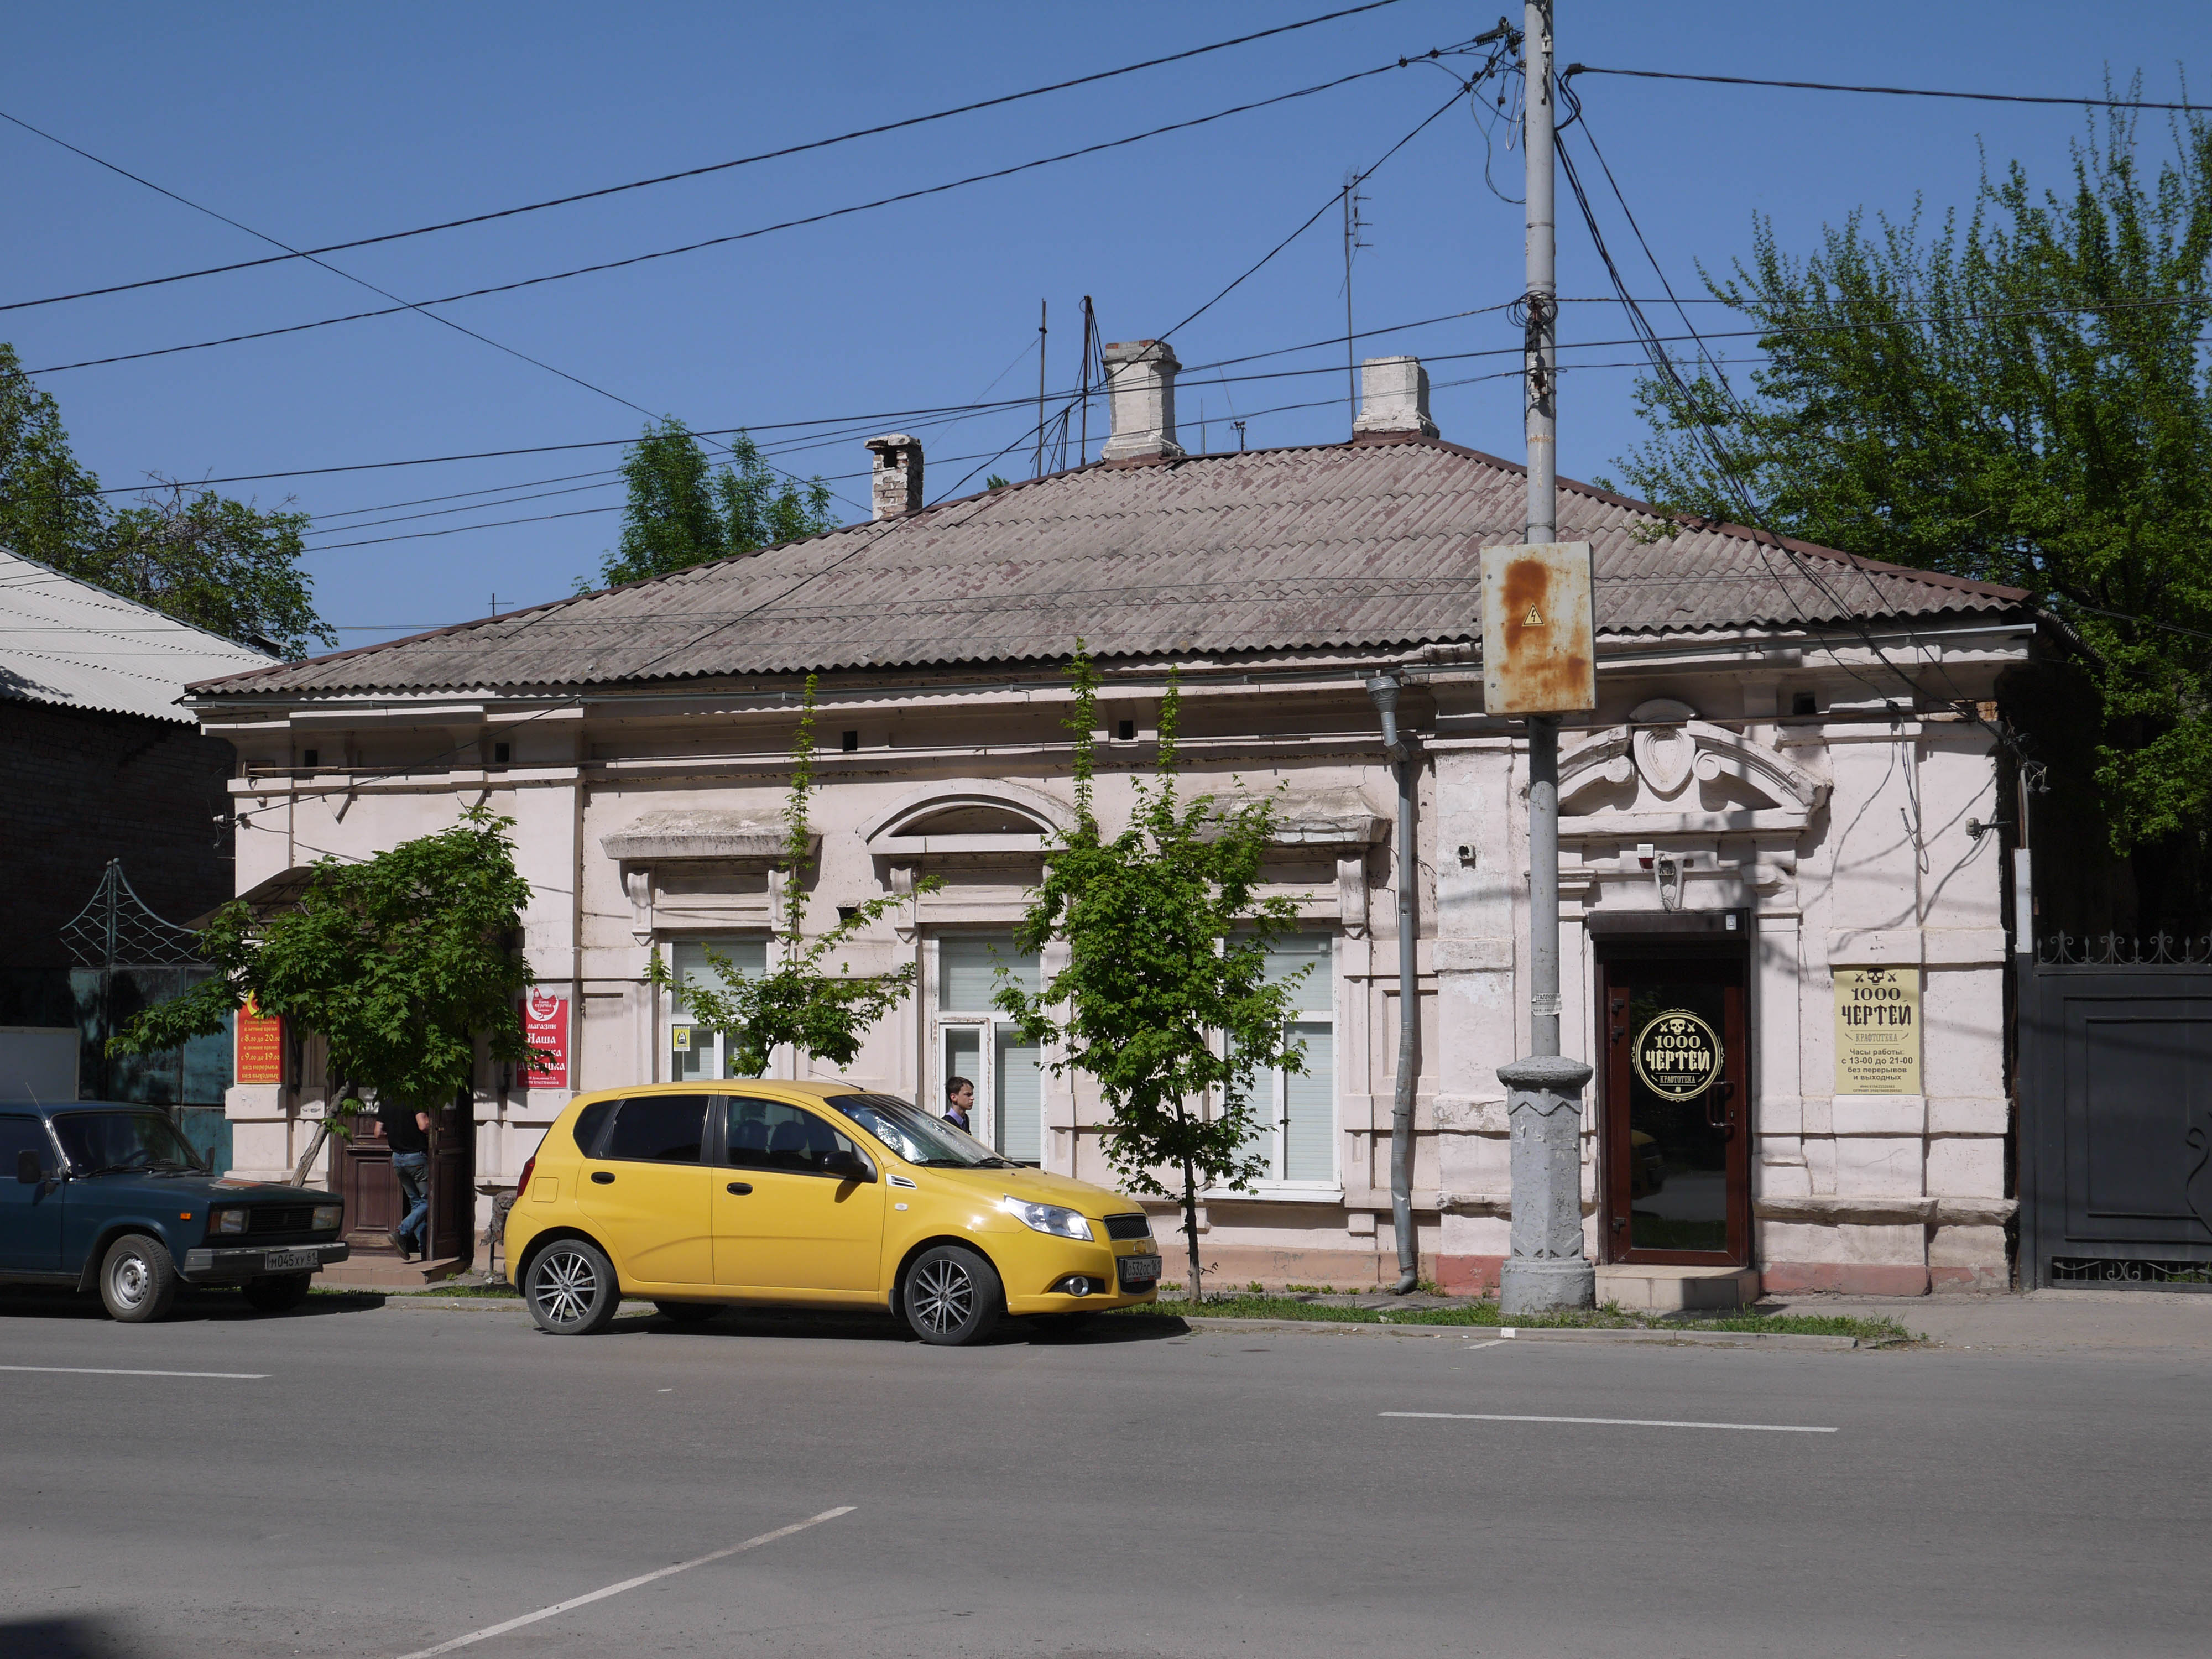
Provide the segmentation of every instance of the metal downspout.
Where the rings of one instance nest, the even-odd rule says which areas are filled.
[[[1370,678],[1366,687],[1380,714],[1385,745],[1395,763],[1397,787],[1397,823],[1395,843],[1400,990],[1399,1048],[1392,1116],[1391,1165],[1392,1213],[1400,1268],[1395,1293],[1413,1292],[1419,1284],[1419,1246],[1411,1200],[1414,1153],[1414,1111],[1418,1073],[1418,859],[1415,835],[1416,751],[1413,738],[1401,732],[1396,713],[1401,683],[1395,675]]]

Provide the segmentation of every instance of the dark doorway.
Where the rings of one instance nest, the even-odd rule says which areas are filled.
[[[1613,937],[1597,940],[1602,1103],[1605,1255],[1609,1261],[1717,1265],[1749,1265],[1749,1081],[1745,994],[1747,957],[1741,932],[1714,936]]]

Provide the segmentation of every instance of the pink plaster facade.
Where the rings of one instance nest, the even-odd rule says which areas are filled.
[[[1592,921],[1662,910],[1669,901],[1638,854],[1646,846],[1681,861],[1680,907],[1741,912],[1749,930],[1753,1261],[1770,1289],[1908,1292],[2002,1287],[2008,1280],[2002,873],[1996,838],[1969,836],[1967,819],[1996,816],[1990,736],[1971,718],[1892,714],[1863,642],[1775,632],[1617,638],[1601,644],[1600,712],[1562,742],[1562,921],[1567,1048],[1594,1058]],[[1425,1273],[1450,1291],[1494,1285],[1510,1224],[1502,1064],[1527,1050],[1525,750],[1515,724],[1483,715],[1479,665],[1451,649],[1182,664],[1188,790],[1288,789],[1272,878],[1329,946],[1326,991],[1310,1015],[1331,1047],[1327,1132],[1298,1170],[1254,1194],[1208,1194],[1203,1253],[1223,1282],[1369,1286],[1395,1277],[1388,1145],[1397,1005],[1392,776],[1361,680],[1388,663],[1407,670],[1407,712],[1425,744],[1419,801],[1421,1031],[1414,1205]],[[763,680],[605,696],[314,696],[285,706],[203,696],[204,727],[236,745],[240,890],[327,853],[355,858],[444,826],[479,800],[514,818],[522,872],[534,888],[525,944],[539,982],[573,1000],[571,1091],[670,1078],[677,1010],[643,978],[650,949],[767,937],[793,717],[790,683]],[[947,1050],[942,941],[1009,930],[1037,872],[1039,841],[1069,811],[1065,690],[1049,672],[890,671],[836,676],[823,685],[811,927],[865,897],[909,896],[851,958],[858,969],[917,963],[918,994],[876,1029],[848,1077],[862,1085],[939,1102]],[[1921,1096],[1839,1096],[1833,1086],[1832,970],[1887,963],[1923,969],[1928,1024]],[[1879,642],[1935,698],[1984,701],[2029,644],[2022,624],[1960,618]],[[1164,660],[1114,666],[1101,706],[1099,805],[1110,823],[1148,766]],[[241,1173],[276,1175],[303,1150],[317,1105],[312,1086],[234,1088],[228,1102]],[[511,1182],[568,1094],[502,1087],[487,1066],[477,1095],[477,1179]],[[1109,1182],[1087,1090],[1045,1069],[1038,1081],[1036,1149],[1046,1167]],[[1601,1143],[1595,1111],[1584,1117],[1590,1249],[1596,1254]]]

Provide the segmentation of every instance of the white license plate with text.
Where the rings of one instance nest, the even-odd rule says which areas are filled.
[[[311,1250],[270,1249],[265,1253],[264,1269],[270,1272],[287,1272],[317,1268],[319,1265],[319,1253]]]
[[[1118,1258],[1117,1266],[1120,1281],[1124,1287],[1131,1287],[1155,1283],[1160,1275],[1161,1259],[1158,1255],[1132,1255]]]

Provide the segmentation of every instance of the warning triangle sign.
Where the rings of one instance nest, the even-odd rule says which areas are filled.
[[[1540,627],[1544,625],[1536,607],[1531,605],[1525,618],[1524,626],[1532,627]]]

